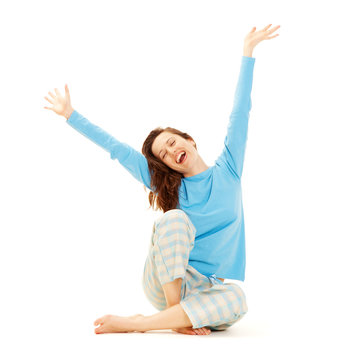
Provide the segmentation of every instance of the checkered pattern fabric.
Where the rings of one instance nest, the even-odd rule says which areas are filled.
[[[189,254],[194,245],[196,229],[185,212],[179,209],[175,209],[166,212],[154,223],[149,248],[149,253],[146,259],[143,273],[142,284],[146,296],[153,306],[160,311],[166,309],[166,301],[162,285],[177,278],[182,278],[181,295],[180,304],[188,316],[194,328],[207,327],[213,330],[225,330],[243,317],[247,311],[246,297],[239,285],[232,283],[224,284],[213,275],[208,277],[202,274],[188,264]]]

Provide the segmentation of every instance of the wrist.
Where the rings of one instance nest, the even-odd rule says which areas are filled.
[[[70,108],[69,108],[65,111],[63,115],[66,119],[67,120],[69,119],[74,110],[71,106]]]
[[[248,46],[244,46],[243,51],[243,56],[252,57],[253,49],[253,48]]]

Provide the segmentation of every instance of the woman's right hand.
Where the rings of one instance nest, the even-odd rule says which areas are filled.
[[[56,114],[64,116],[68,119],[74,110],[73,109],[71,103],[69,91],[69,90],[66,83],[65,86],[65,97],[62,96],[57,88],[54,89],[56,94],[55,96],[52,92],[48,92],[51,97],[52,98],[49,98],[45,96],[44,98],[54,106],[50,107],[45,106],[44,108],[46,109],[53,110]]]

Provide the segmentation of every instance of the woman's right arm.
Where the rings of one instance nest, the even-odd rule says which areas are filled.
[[[49,92],[50,98],[46,97],[44,98],[54,106],[50,107],[45,106],[44,108],[53,111],[57,114],[63,116],[67,119],[67,123],[86,137],[110,153],[111,159],[116,159],[139,181],[145,185],[148,189],[152,190],[150,186],[150,176],[147,161],[143,154],[140,153],[126,143],[122,143],[102,129],[89,121],[74,109],[71,104],[70,94],[67,84],[65,84],[65,97],[62,96],[57,88],[55,88],[55,94]]]
[[[139,181],[144,184],[147,188],[151,190],[150,185],[150,176],[147,161],[143,154],[142,154],[127,144],[119,141],[100,127],[95,125],[74,109],[69,117],[68,117],[66,122],[72,127],[86,137],[110,153],[111,160],[117,159],[121,165],[135,177]]]

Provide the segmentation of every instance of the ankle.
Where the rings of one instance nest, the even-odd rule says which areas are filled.
[[[146,326],[146,322],[145,321],[147,317],[143,315],[141,315],[132,320],[132,326],[134,330],[132,331],[146,331],[148,330]]]

